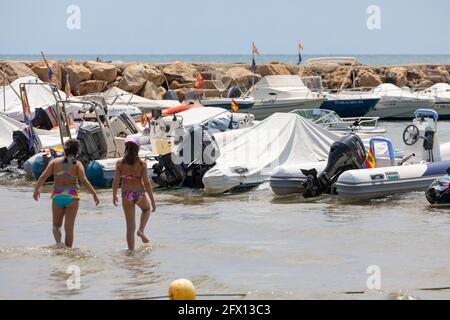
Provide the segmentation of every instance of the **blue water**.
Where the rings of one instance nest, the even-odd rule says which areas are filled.
[[[49,60],[64,60],[71,59],[81,61],[90,60],[94,60],[98,57],[105,61],[110,60],[115,63],[128,62],[162,63],[178,61],[202,63],[251,63],[251,55],[225,55],[183,54],[179,55],[173,54],[160,54],[138,55],[127,54],[119,55],[115,54],[89,55],[57,55],[47,54]],[[382,65],[409,64],[450,64],[450,55],[354,55],[350,54],[336,55],[305,55],[303,57],[303,61],[312,58],[328,56],[352,56],[362,63],[375,66]],[[268,54],[255,57],[258,64],[273,62],[273,61],[295,64],[298,62],[298,55],[283,55]],[[33,55],[4,55],[0,54],[0,60],[41,60],[42,58],[39,54]]]

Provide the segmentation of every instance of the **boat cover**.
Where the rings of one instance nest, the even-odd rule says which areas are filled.
[[[326,160],[332,143],[338,140],[339,136],[321,127],[316,125],[296,114],[282,113],[276,113],[253,127],[243,131],[226,142],[220,149],[220,155],[216,161],[216,165],[206,173],[203,179],[205,193],[216,194],[225,192],[235,187],[257,185],[269,179],[274,168],[288,162],[299,163]]]
[[[0,112],[1,112],[19,121],[23,121],[23,111],[22,102],[20,96],[20,83],[44,83],[36,77],[30,76],[26,77],[22,77],[17,79],[8,85],[0,86]],[[36,86],[27,86],[26,90],[32,114],[34,114],[35,108],[45,108],[55,104],[56,102],[55,98],[49,86]],[[72,106],[66,105],[66,108],[69,113],[80,109],[80,106]],[[66,99],[66,94],[62,91],[58,91],[62,99]]]

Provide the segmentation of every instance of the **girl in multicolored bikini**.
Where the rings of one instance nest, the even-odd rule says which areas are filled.
[[[49,177],[53,176],[54,182],[52,197],[53,225],[53,233],[58,249],[65,246],[71,248],[73,244],[73,233],[75,221],[79,205],[79,186],[78,179],[92,195],[96,204],[99,205],[99,200],[94,189],[86,177],[83,165],[75,159],[80,147],[78,140],[71,139],[66,142],[64,146],[64,157],[52,160],[40,177],[35,187],[33,197],[37,202],[40,197],[40,189],[45,182]],[[62,236],[61,231],[61,227],[64,220],[65,240],[64,245],[61,241]]]
[[[135,211],[136,204],[142,211],[139,228],[136,235],[142,239],[143,243],[148,243],[149,239],[145,235],[145,227],[150,217],[150,213],[156,210],[156,204],[149,178],[147,172],[147,166],[146,162],[141,160],[138,155],[140,147],[140,140],[136,137],[130,137],[125,140],[125,151],[123,159],[118,160],[116,164],[116,170],[113,185],[113,205],[118,206],[118,196],[117,196],[120,180],[122,180],[122,205],[125,215],[127,230],[126,236],[129,250],[134,250],[135,244],[135,238],[134,234],[136,230]]]

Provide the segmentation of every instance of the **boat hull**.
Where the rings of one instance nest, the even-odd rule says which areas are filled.
[[[335,185],[337,193],[340,199],[348,201],[373,199],[403,193],[415,191],[426,191],[432,182],[446,174],[447,170],[450,166],[450,161],[435,162],[437,163],[422,164],[359,170],[352,170],[344,172],[339,178]]]
[[[380,99],[374,99],[346,99],[345,100],[335,99],[327,100],[323,102],[320,108],[334,111],[341,117],[360,117],[364,116],[371,110],[376,106]]]
[[[411,120],[410,119],[414,118],[414,114],[415,110],[420,109],[433,109],[435,105],[433,101],[429,100],[405,99],[401,100],[397,99],[383,98],[375,107],[366,114],[367,117],[378,117],[381,119],[394,119],[398,120],[405,119]]]
[[[212,99],[210,100],[204,100],[203,99],[202,104],[207,107],[216,107],[225,109],[233,112],[231,108],[231,101],[221,100],[216,100]],[[238,110],[242,112],[243,111],[248,112],[254,105],[254,101],[253,101],[236,100],[237,105],[238,104],[239,108]]]
[[[300,100],[289,100],[281,101],[277,100],[269,101],[259,101],[255,102],[254,107],[247,111],[255,116],[255,120],[263,120],[268,117],[275,113],[288,113],[296,109],[311,109],[318,108],[323,104],[324,99],[310,99],[306,100],[302,99]],[[243,110],[239,109],[238,112],[248,112]]]

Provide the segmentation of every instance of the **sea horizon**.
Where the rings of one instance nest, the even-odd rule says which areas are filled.
[[[133,62],[154,63],[171,63],[176,61],[180,61],[190,63],[242,63],[251,64],[251,54],[55,54],[47,53],[46,56],[49,60],[74,60],[79,61],[96,60],[97,57],[104,61],[110,61],[113,63],[129,63]],[[330,57],[353,57],[363,64],[376,66],[383,65],[416,64],[450,64],[450,54],[331,54],[327,55],[323,54],[304,54],[302,57],[302,63],[311,58]],[[273,62],[278,62],[292,64],[297,64],[299,59],[298,54],[264,54],[256,57],[256,63],[263,64]],[[0,60],[27,61],[38,61],[42,60],[41,54],[0,54]]]

